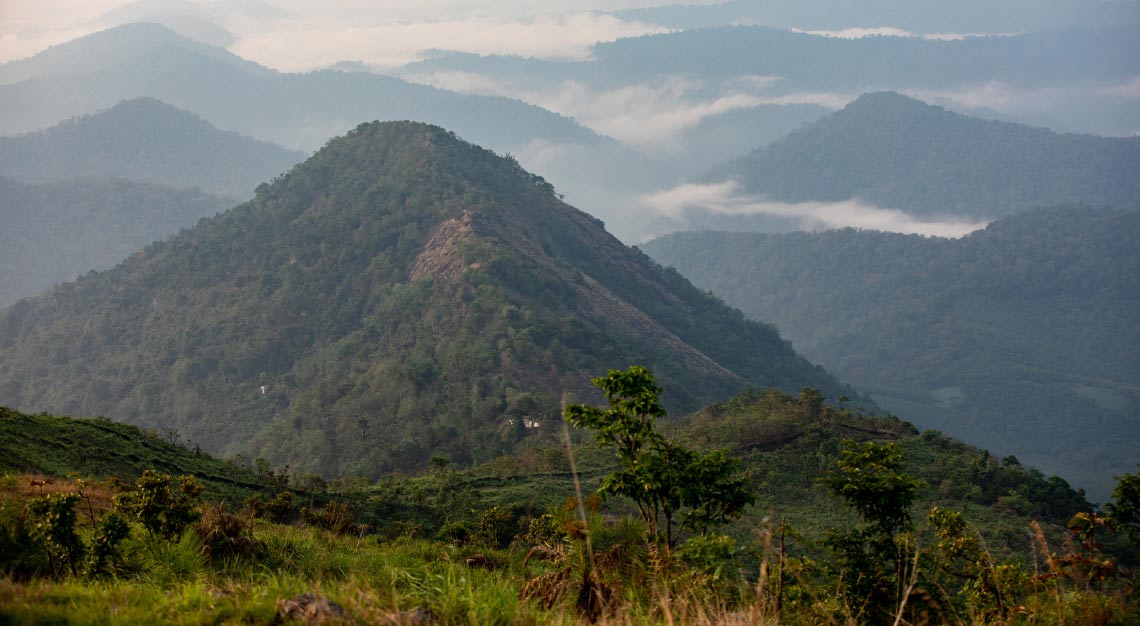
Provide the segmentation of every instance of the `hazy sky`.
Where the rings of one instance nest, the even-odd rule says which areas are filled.
[[[495,0],[491,2],[467,2],[456,0],[325,0],[234,0],[194,2],[187,0],[143,0],[135,3],[116,0],[1,0],[0,5],[0,61],[29,56],[53,44],[108,27],[104,14],[117,11],[114,21],[129,21],[121,18],[148,14],[187,15],[209,21],[232,32],[239,40],[229,47],[237,54],[279,70],[306,70],[344,60],[362,60],[384,68],[414,60],[423,49],[440,48],[480,53],[500,53],[557,58],[584,58],[593,43],[666,30],[656,25],[622,21],[602,12],[663,3],[641,0]]]

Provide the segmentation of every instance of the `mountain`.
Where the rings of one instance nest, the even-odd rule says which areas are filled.
[[[560,400],[596,398],[588,379],[611,368],[645,363],[665,382],[672,410],[687,410],[753,386],[796,390],[809,385],[832,397],[853,392],[799,356],[770,326],[754,323],[607,234],[599,221],[560,202],[549,183],[523,170],[513,158],[500,157],[423,123],[376,123],[361,125],[272,183],[259,187],[255,199],[146,249],[107,273],[91,274],[0,312],[0,399],[17,409],[115,417],[125,421],[176,430],[212,451],[249,453],[327,475],[365,474],[419,467],[435,452],[464,463],[488,460],[533,435],[558,437]]]
[[[108,269],[148,244],[194,224],[198,219],[218,213],[233,205],[229,201],[195,190],[176,189],[118,179],[73,179],[61,182],[31,185],[0,177],[0,251],[0,307],[7,306],[24,297],[32,296],[89,271]]]
[[[358,120],[408,120],[439,124],[497,152],[513,154],[529,167],[553,182],[571,199],[625,233],[637,228],[624,200],[672,182],[650,158],[548,110],[510,98],[460,94],[372,73],[323,70],[306,73],[279,73],[233,55],[226,50],[195,42],[157,24],[128,24],[59,45],[29,59],[0,66],[0,76],[21,76],[0,86],[0,135],[28,132],[144,95],[194,113],[217,127],[311,153],[333,137],[349,130]]]
[[[138,98],[122,102],[104,111],[64,122],[43,131],[12,137],[0,137],[0,175],[31,182],[56,181],[76,177],[113,177],[180,188],[199,188],[207,192],[239,200],[250,197],[258,184],[283,172],[305,158],[303,153],[214,128],[207,122],[188,112],[150,98]]]
[[[1009,33],[1059,29],[1083,26],[1107,27],[1140,23],[1140,4],[1132,0],[1117,1],[1053,0],[1045,6],[1037,0],[1006,0],[996,3],[980,0],[961,0],[952,4],[933,0],[882,0],[837,4],[828,0],[729,0],[712,5],[678,3],[674,5],[656,6],[615,11],[614,15],[625,20],[651,22],[676,30],[735,24],[762,24],[787,28],[818,29],[844,29],[861,26],[891,27],[928,34]]]
[[[415,119],[444,125],[500,149],[519,148],[539,137],[548,141],[605,142],[602,138],[567,119],[540,108],[504,98],[461,95],[392,78],[357,72],[320,71],[301,74],[279,73],[233,55],[226,50],[196,42],[157,24],[140,23],[120,26],[56,46],[30,58],[0,66],[0,76],[22,76],[20,80],[3,79],[0,133],[27,132],[70,116],[91,112],[137,96],[149,96],[195,113],[215,125],[291,147],[309,150],[320,147],[329,138],[350,128],[354,119]],[[94,58],[88,63],[75,58]]]
[[[850,230],[791,234],[693,233],[671,235],[644,245],[646,252],[757,319],[771,320],[807,356],[872,395],[883,407],[908,417],[924,428],[935,428],[1066,477],[1102,498],[1114,476],[1131,470],[1136,460],[1140,406],[1140,363],[1134,357],[1140,338],[1137,314],[1140,309],[1140,213],[1082,208],[1056,208],[1019,214],[990,224],[986,229],[956,240]]]
[[[915,215],[936,217],[950,215],[992,220],[1025,209],[1067,203],[1083,203],[1133,209],[1140,207],[1140,137],[1112,138],[1054,133],[1045,129],[962,116],[895,93],[883,92],[864,95],[840,111],[819,120],[775,142],[715,170],[710,180],[736,179],[742,191],[784,202],[862,200],[885,208],[900,209]]]
[[[164,48],[177,47],[252,74],[273,74],[272,70],[241,58],[220,47],[207,44],[179,35],[167,27],[151,22],[136,22],[101,31],[61,44],[53,46],[31,57],[0,64],[0,86],[33,79],[40,80],[97,74],[127,62],[152,54]]]

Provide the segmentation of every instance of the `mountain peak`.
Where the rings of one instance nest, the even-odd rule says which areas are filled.
[[[483,461],[508,449],[527,432],[504,426],[523,417],[556,427],[561,398],[593,398],[592,375],[637,363],[651,367],[667,388],[670,408],[685,411],[751,387],[820,387],[829,395],[853,393],[800,357],[770,327],[750,321],[606,233],[598,221],[559,200],[548,183],[521,168],[515,160],[477,147],[436,126],[409,122],[372,122],[330,142],[304,163],[259,189],[254,199],[146,250],[110,272],[87,277],[0,314],[0,388],[15,405],[83,414],[105,414],[151,426],[174,427],[213,451],[246,453],[329,475],[366,474],[420,467],[434,451],[464,462]],[[57,333],[90,348],[67,353],[68,364],[48,363],[57,352],[38,342]],[[122,386],[106,387],[104,373],[125,362]],[[126,360],[123,346],[138,347]]]

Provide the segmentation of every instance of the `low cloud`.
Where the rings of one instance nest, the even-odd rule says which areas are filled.
[[[807,230],[817,230],[848,227],[951,238],[957,238],[985,227],[987,221],[970,222],[953,219],[933,221],[921,219],[899,210],[878,207],[853,198],[839,202],[809,202],[787,203],[771,201],[763,198],[739,193],[734,181],[712,184],[688,184],[644,196],[641,200],[643,206],[666,218],[682,221],[688,211],[697,210],[723,215],[765,215],[799,220],[801,227]]]
[[[573,118],[586,127],[647,152],[678,150],[677,140],[680,134],[707,118],[739,109],[763,105],[815,104],[836,110],[845,106],[855,97],[849,94],[825,92],[798,92],[773,95],[765,93],[782,79],[772,76],[741,76],[716,96],[708,97],[703,81],[687,76],[674,76],[651,82],[640,83],[609,89],[598,89],[580,81],[568,80],[551,89],[537,90],[531,86],[511,84],[485,74],[457,71],[443,71],[430,73],[402,75],[406,79],[450,90],[485,95],[500,95],[515,98]]]
[[[795,32],[832,38],[849,39],[856,39],[879,36],[902,37],[911,37],[916,36],[912,32],[897,28],[886,26],[880,27],[857,27],[838,30],[804,30],[795,28],[789,29]]]
[[[502,54],[551,59],[587,59],[595,43],[667,31],[663,27],[637,22],[625,22],[611,15],[589,12],[576,13],[537,16],[523,19],[479,16],[437,20],[364,22],[339,18],[301,18],[275,21],[270,29],[239,33],[241,40],[229,48],[236,54],[282,71],[306,71],[348,59],[359,60],[380,68],[394,68],[420,59],[426,49],[444,49],[480,54]]]

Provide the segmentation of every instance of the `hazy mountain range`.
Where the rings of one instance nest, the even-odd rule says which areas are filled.
[[[1130,470],[1136,459],[1137,416],[1140,412],[1140,365],[1134,357],[1140,341],[1136,316],[1140,308],[1140,212],[1084,208],[1057,208],[1028,212],[992,223],[984,230],[958,240],[850,230],[778,234],[705,232],[676,234],[642,245],[648,253],[754,318],[773,322],[803,354],[871,395],[887,409],[976,444],[1016,455],[1022,461],[1069,478],[1103,500],[1113,477]]]
[[[1083,203],[1133,209],[1140,208],[1140,177],[1130,175],[1140,171],[1140,138],[1113,138],[1055,133],[1046,129],[968,117],[894,93],[866,94],[843,109],[714,170],[707,181],[730,179],[739,182],[740,192],[782,202],[839,201],[855,199],[921,216],[957,216],[990,220],[1023,210],[1061,203]]]
[[[121,102],[104,111],[67,121],[42,131],[11,137],[0,137],[0,175],[30,182],[55,181],[78,177],[114,177],[178,188],[196,188],[237,202],[251,197],[257,185],[283,173],[306,157],[303,153],[217,129],[195,115],[146,97]]]

